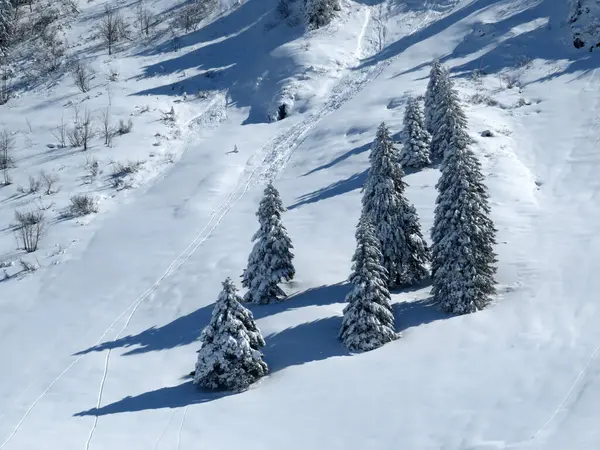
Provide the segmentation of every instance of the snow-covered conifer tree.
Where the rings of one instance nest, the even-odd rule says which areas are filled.
[[[404,115],[404,131],[405,139],[400,156],[400,161],[403,167],[421,168],[430,164],[429,151],[431,137],[424,127],[424,119],[422,110],[418,100],[414,97],[408,100]]]
[[[305,23],[309,29],[316,29],[328,25],[333,19],[337,11],[341,9],[339,0],[305,0]]]
[[[356,233],[357,246],[353,258],[353,271],[349,279],[352,285],[352,289],[345,299],[348,303],[344,310],[342,325],[339,336],[345,346],[352,351],[368,351],[379,347],[399,337],[394,328],[394,318],[390,302],[390,295],[387,285],[386,272],[380,262],[382,257],[379,240],[375,237],[375,229],[369,217],[363,214],[360,218]]]
[[[241,299],[232,280],[228,277],[223,283],[223,289],[219,296],[214,308],[210,322],[203,331],[200,339],[201,344],[194,374],[194,383],[200,387],[212,389],[243,390],[268,373],[268,369],[260,349],[265,343],[260,331],[255,323],[251,312],[241,305]]]
[[[11,41],[14,19],[14,12],[12,4],[10,0],[0,0],[0,58],[5,56]]]
[[[454,87],[448,72],[444,70],[443,74],[438,81],[437,88],[437,102],[434,110],[432,139],[431,144],[431,157],[439,160],[443,159],[447,148],[451,145],[452,140],[456,137],[460,140],[470,141],[467,131],[467,119],[459,100],[458,93]]]
[[[270,182],[265,189],[257,214],[261,226],[252,239],[255,243],[249,258],[247,267],[242,275],[242,286],[249,288],[244,299],[253,303],[264,304],[276,301],[285,297],[285,292],[277,285],[283,280],[288,281],[294,278],[295,272],[292,262],[293,257],[291,241],[281,220],[281,215],[285,210],[277,190]]]
[[[496,230],[490,216],[488,194],[479,162],[469,147],[469,140],[467,133],[454,133],[442,164],[442,174],[437,184],[438,193],[432,237],[432,276],[433,282],[432,293],[434,300],[443,311],[455,314],[464,314],[477,311],[485,307],[490,301],[490,297],[495,291],[494,282],[496,256],[493,250]]]
[[[398,159],[398,154],[387,127],[382,123],[378,129],[376,138],[372,147],[370,157],[371,164],[362,199],[363,212],[368,215],[375,228],[375,233],[380,242],[380,247],[382,254],[382,265],[386,270],[389,287],[398,287],[418,282],[427,276],[425,265],[429,258],[429,250],[422,236],[416,211],[404,195],[406,184],[403,180],[404,173]]]
[[[445,71],[438,58],[433,60],[430,71],[429,80],[425,95],[424,106],[424,121],[426,130],[431,134],[434,132],[433,123],[435,109],[438,102],[437,97],[437,88],[439,80],[443,76]]]

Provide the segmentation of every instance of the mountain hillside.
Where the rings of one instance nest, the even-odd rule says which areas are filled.
[[[598,53],[574,24],[596,24],[595,8],[565,0],[343,0],[331,23],[308,31],[303,23],[301,0],[291,1],[287,18],[276,0],[213,2],[197,21],[195,3],[169,0],[68,1],[49,3],[20,4],[16,41],[1,66],[0,144],[9,142],[11,164],[1,171],[0,215],[0,450],[51,449],[344,449],[492,449],[589,450],[600,448],[600,312],[596,292],[600,291],[600,186]],[[482,165],[497,233],[497,292],[492,305],[474,314],[450,317],[432,304],[429,283],[391,293],[398,339],[370,352],[350,354],[338,340],[346,296],[370,148],[381,121],[387,123],[396,140],[403,141],[403,113],[409,97],[424,95],[432,62],[436,57],[449,69],[467,116],[472,149]],[[242,393],[200,391],[191,383],[200,337],[227,276],[238,284],[259,226],[255,213],[267,182],[275,183],[287,210],[281,218],[294,245],[296,279],[282,285],[289,298],[276,304],[249,306],[264,337],[268,375]],[[433,222],[439,168],[406,170],[406,196],[416,207],[428,243]],[[43,216],[43,233],[34,252],[22,250],[16,213]],[[102,32],[108,17],[117,17],[119,37],[109,51]],[[89,117],[87,150],[81,141]],[[108,145],[102,130],[112,130]]]

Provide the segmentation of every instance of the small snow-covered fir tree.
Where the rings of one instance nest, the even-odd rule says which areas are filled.
[[[256,381],[267,374],[268,368],[260,349],[265,343],[260,331],[255,323],[251,312],[242,306],[240,297],[232,280],[228,277],[223,283],[223,289],[219,296],[214,308],[210,322],[203,331],[201,335],[201,347],[199,351],[194,374],[194,383],[200,387],[212,389],[243,390]]]
[[[336,12],[340,10],[341,8],[339,0],[305,0],[304,12],[305,16],[305,23],[309,29],[316,29],[327,25],[332,21],[335,16]]]
[[[349,303],[345,308],[339,336],[345,346],[352,351],[367,351],[375,349],[399,337],[394,328],[394,318],[390,302],[390,294],[387,287],[386,272],[380,262],[382,255],[379,248],[380,244],[376,236],[374,227],[369,217],[363,214],[360,218],[356,233],[356,240],[357,246],[353,258],[353,271],[349,279],[352,285],[352,289],[345,299]]]
[[[295,272],[292,261],[294,256],[292,252],[293,246],[281,219],[281,215],[285,210],[278,191],[270,182],[265,189],[257,214],[261,226],[252,239],[255,243],[248,260],[248,265],[242,275],[242,286],[249,288],[243,300],[254,303],[265,304],[280,300],[285,297],[285,292],[277,285],[283,280],[288,281],[294,278]]]
[[[424,122],[426,130],[432,135],[434,131],[433,123],[436,106],[439,103],[437,99],[437,89],[439,80],[443,77],[445,71],[438,58],[433,60],[430,71],[429,78],[424,101]]]
[[[13,26],[14,20],[14,12],[12,4],[10,0],[0,0],[0,58],[6,56],[12,37]]]
[[[455,137],[461,140],[469,141],[467,130],[467,119],[460,103],[459,96],[448,73],[445,69],[437,85],[437,101],[433,118],[433,129],[431,145],[431,157],[442,161],[446,151]]]
[[[432,235],[432,276],[433,282],[432,293],[434,300],[444,312],[456,314],[464,314],[482,310],[490,301],[490,297],[495,291],[494,282],[496,256],[493,249],[496,231],[490,215],[487,189],[479,162],[469,147],[469,141],[466,133],[455,133],[446,151],[446,155],[442,164],[442,173],[437,185],[438,193]]]
[[[404,131],[405,139],[400,156],[400,161],[403,167],[423,168],[431,163],[429,156],[431,137],[424,126],[424,118],[422,110],[418,100],[414,97],[408,100],[404,115]]]
[[[392,288],[412,284],[421,280],[427,276],[425,265],[429,258],[429,251],[421,233],[416,211],[403,194],[407,185],[403,180],[404,173],[398,159],[398,154],[387,127],[382,123],[378,129],[376,138],[372,147],[370,157],[371,164],[362,199],[363,212],[368,215],[375,228],[375,233],[380,242],[380,247],[382,254],[382,264],[388,276],[388,286]]]

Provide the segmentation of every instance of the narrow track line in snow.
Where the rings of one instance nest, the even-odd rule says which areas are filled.
[[[165,272],[156,280],[154,284],[129,305],[112,323],[94,345],[99,345],[108,333],[121,318],[131,310],[125,326],[120,332],[119,336],[125,330],[138,307],[169,276],[190,259],[193,254],[211,235],[228,212],[247,192],[256,180],[258,173],[263,180],[272,180],[281,172],[291,157],[294,151],[304,140],[309,131],[321,120],[332,112],[338,109],[366,87],[370,82],[378,77],[398,56],[394,56],[342,78],[333,89],[330,98],[319,111],[273,139],[254,156],[264,155],[261,164],[254,166],[246,182],[234,190],[213,212],[209,221],[180,255],[173,260]],[[31,405],[6,439],[0,446],[1,450],[10,442],[35,406],[60,379],[77,363],[87,354],[83,353],[79,356],[56,378],[51,383]],[[407,34],[407,36],[414,34],[424,27],[431,19],[431,13],[427,12],[424,19]],[[100,386],[99,398],[101,398],[104,384],[106,379],[110,354],[110,348],[106,357],[105,372]],[[186,128],[207,113],[213,105],[212,100],[210,106],[201,114],[186,122]],[[87,450],[97,424],[97,416],[86,445]],[[218,217],[212,226],[213,218]],[[210,230],[202,236],[210,226]]]
[[[103,375],[101,383],[101,387],[99,391],[97,403],[97,408],[99,408],[102,400],[103,389],[106,379],[108,367],[108,363],[110,355],[110,348],[106,356]],[[94,418],[93,425],[89,433],[88,438],[86,442],[85,449],[90,450],[89,449],[94,432],[97,426],[98,420],[97,414]]]
[[[161,432],[157,438],[153,446],[153,450],[157,450],[159,443],[166,432],[174,417],[177,411],[176,409],[175,409],[170,416],[170,417],[167,423],[163,428]]]
[[[361,30],[358,37],[358,42],[355,54],[357,58],[361,59],[362,57],[362,51],[363,41],[365,36],[366,30],[370,20],[371,14],[370,8],[366,8],[365,13],[365,19]]]
[[[120,320],[133,308],[133,311],[126,322],[129,323],[133,314],[141,302],[147,298],[170,273],[179,258],[181,258],[208,227],[215,216],[218,214],[221,204],[211,213],[210,220],[183,252],[171,263],[165,272],[154,284],[135,300],[108,326],[100,337],[92,347],[99,345],[105,338],[110,331],[116,324]],[[11,441],[33,409],[38,403],[64,375],[80,361],[86,355],[85,353],[80,355],[65,368],[30,405],[13,430],[0,446],[0,450],[4,448]],[[184,125],[188,128],[191,123],[196,121],[204,115],[209,112],[210,108],[214,106],[215,97],[204,111],[200,114],[187,121]],[[92,435],[98,420],[95,417],[95,422],[92,431]],[[86,445],[86,450],[89,446],[90,436]],[[106,376],[106,372],[101,383],[103,384]],[[109,356],[107,354],[107,362]]]
[[[180,450],[181,442],[181,437],[185,420],[186,414],[187,414],[188,406],[185,406],[183,413],[182,418],[179,429],[178,433],[177,442],[177,450]]]

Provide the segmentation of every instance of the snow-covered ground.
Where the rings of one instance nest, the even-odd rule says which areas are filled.
[[[303,35],[300,29],[274,24],[274,1],[246,0],[180,40],[175,50],[169,37],[141,46],[128,45],[111,57],[91,43],[82,44],[97,74],[87,95],[78,92],[69,75],[24,93],[1,108],[0,124],[16,132],[14,185],[0,188],[0,253],[10,279],[0,281],[0,449],[225,449],[316,448],[339,449],[596,449],[600,447],[600,336],[597,294],[600,290],[600,156],[598,152],[600,81],[595,55],[572,46],[568,3],[554,0],[346,1],[339,18],[329,27]],[[465,105],[476,150],[486,173],[498,235],[498,301],[482,313],[450,318],[437,312],[428,301],[428,287],[393,294],[396,322],[404,338],[365,354],[349,355],[337,341],[370,143],[381,120],[400,133],[406,96],[424,93],[430,61],[438,55],[452,70]],[[235,395],[198,393],[187,376],[194,366],[200,331],[208,320],[224,277],[242,274],[257,224],[254,214],[266,180],[274,179],[289,210],[283,219],[295,246],[297,279],[285,287],[291,298],[280,304],[251,308],[267,341],[264,353],[272,373],[245,393]],[[132,118],[134,129],[107,149],[97,137],[91,150],[46,148],[61,117],[71,118],[73,102],[98,113],[108,106],[109,91],[113,120]],[[38,203],[48,206],[49,229],[38,251],[27,256],[17,251],[10,225],[15,209],[27,211]],[[425,231],[432,225],[437,169],[407,173],[408,196],[417,208]],[[56,220],[72,194],[85,192],[99,198],[99,213],[79,219]],[[52,195],[19,195],[16,189],[41,170],[60,175],[61,191]],[[70,43],[84,42],[104,5],[84,3],[69,32]],[[131,178],[132,189],[115,190],[107,178],[115,163],[146,161]],[[86,159],[96,158],[103,173],[90,183],[84,180]],[[267,118],[284,101],[292,107],[290,117],[270,124]],[[35,273],[20,273],[19,258],[40,263]],[[161,113],[175,106],[176,122],[160,122]],[[164,0],[152,5],[158,12],[175,6]],[[106,81],[111,67],[119,73],[118,81]]]

